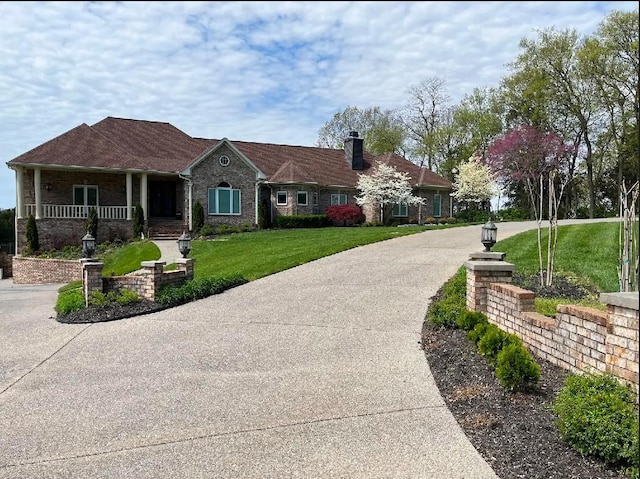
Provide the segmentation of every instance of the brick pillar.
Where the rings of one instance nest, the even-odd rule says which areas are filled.
[[[102,273],[104,264],[91,258],[80,259],[82,271],[83,289],[85,300],[85,305],[89,307],[89,300],[95,290],[96,291],[103,292],[103,282]]]
[[[606,372],[611,373],[631,385],[637,395],[640,394],[640,373],[639,368],[640,352],[640,299],[637,291],[633,292],[605,293],[600,294],[600,301],[607,304],[607,313],[608,317],[607,328],[607,334],[605,339],[606,357]]]
[[[195,260],[191,258],[178,258],[175,262],[177,266],[177,271],[185,271],[185,280],[188,281],[192,280],[194,277],[194,264]]]
[[[466,309],[473,311],[478,311],[487,314],[487,288],[490,283],[511,283],[515,265],[498,259],[498,260],[493,259],[495,256],[486,257],[486,255],[503,255],[499,257],[504,258],[504,253],[474,253],[469,261],[465,262],[467,279],[466,284]],[[477,255],[483,255],[479,259]]]
[[[154,301],[157,292],[162,284],[162,278],[165,262],[155,261],[145,261],[141,263],[143,271],[142,273],[144,277],[144,285],[142,295],[145,298]]]

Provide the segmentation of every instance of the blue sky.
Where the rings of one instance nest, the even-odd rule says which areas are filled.
[[[447,91],[454,104],[478,87],[495,87],[509,72],[505,65],[517,57],[520,38],[536,38],[536,30],[573,28],[583,35],[591,34],[611,10],[636,11],[638,2],[493,2],[489,1],[391,2],[0,2],[0,209],[15,207],[15,176],[5,162],[83,123],[93,124],[108,116],[168,122],[193,136],[310,146],[316,143],[319,128],[346,106],[396,108],[408,102],[408,88],[434,76],[445,80]]]

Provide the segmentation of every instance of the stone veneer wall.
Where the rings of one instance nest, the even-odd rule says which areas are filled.
[[[639,390],[639,336],[638,331],[639,321],[637,299],[634,306],[629,306],[628,302],[620,302],[618,294],[604,294],[602,299],[609,304],[606,312],[586,307],[571,305],[558,305],[556,318],[548,317],[534,311],[535,293],[509,284],[492,283],[487,286],[487,298],[486,313],[490,322],[504,330],[519,336],[534,355],[566,369],[576,372],[590,371],[604,373],[610,373]]]
[[[81,245],[81,238],[87,233],[84,226],[86,219],[66,219],[44,218],[36,220],[39,243],[42,250],[59,249],[69,245]],[[130,239],[132,235],[132,222],[127,220],[119,220],[99,219],[98,224],[98,235],[97,242],[100,243],[117,239],[126,240]],[[27,218],[17,219],[18,253],[22,252],[27,245],[26,236],[26,224]]]
[[[18,256],[14,256],[12,261],[13,279],[14,284],[34,284],[57,283],[67,283],[83,279],[81,267],[77,260],[45,259]]]

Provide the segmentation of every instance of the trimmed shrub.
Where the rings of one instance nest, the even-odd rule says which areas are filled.
[[[61,292],[58,296],[56,304],[54,308],[58,315],[64,315],[81,309],[85,307],[85,300],[82,288],[77,288]]]
[[[240,275],[235,276],[219,278],[206,278],[189,281],[180,286],[166,286],[161,288],[156,298],[156,302],[162,305],[171,306],[169,307],[180,305],[195,300],[204,298],[214,294],[218,294],[223,292],[228,289],[238,286],[248,281]]]
[[[346,204],[344,205],[333,205],[328,207],[325,211],[325,213],[329,221],[335,226],[349,226],[361,224],[365,221],[365,217],[360,207],[352,204]]]
[[[39,243],[39,239],[37,225],[34,217],[31,213],[27,218],[26,227],[26,234],[27,246],[28,252],[33,253],[39,251],[40,247]]]
[[[521,345],[522,341],[518,336],[505,332],[493,324],[489,324],[484,334],[477,344],[479,353],[487,358],[494,366],[498,355],[502,349],[509,345]]]
[[[557,416],[556,423],[563,438],[574,448],[582,454],[596,457],[612,465],[630,467],[637,475],[639,452],[638,444],[639,422],[638,407],[635,403],[635,395],[629,387],[623,385],[610,375],[586,373],[567,377],[563,388],[552,405],[553,412]]]
[[[533,358],[529,351],[520,344],[515,343],[511,343],[502,348],[497,357],[495,373],[502,386],[511,390],[524,388],[522,387],[538,382],[540,375],[540,368]]]
[[[208,224],[204,224],[203,226],[199,228],[198,233],[199,235],[204,237],[213,236],[215,233],[214,227],[212,225]]]
[[[329,221],[325,213],[320,215],[280,215],[275,218],[275,226],[279,228],[320,228],[329,226]]]
[[[138,239],[142,237],[144,230],[144,212],[142,207],[140,203],[135,204],[132,227],[133,238]]]
[[[91,207],[88,212],[87,217],[84,223],[84,230],[92,235],[97,242],[98,235],[98,215],[97,211],[95,207]]]
[[[204,209],[202,203],[197,199],[193,206],[193,212],[192,210],[193,218],[193,228],[195,232],[199,232],[200,228],[202,228],[204,224],[205,218],[204,213]]]
[[[474,328],[467,333],[467,338],[472,341],[477,345],[482,338],[486,332],[490,325],[487,321],[487,323],[479,322],[481,323],[476,324]]]
[[[456,328],[458,319],[466,310],[466,269],[462,266],[443,286],[440,292],[441,299],[433,301],[429,306],[427,313],[427,319],[437,326],[442,327]]]
[[[488,323],[488,318],[486,314],[482,312],[471,311],[467,310],[457,319],[457,324],[458,328],[468,332],[474,329],[477,324],[482,323]]]

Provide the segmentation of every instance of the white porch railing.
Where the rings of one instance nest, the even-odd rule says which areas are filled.
[[[60,205],[42,204],[42,218],[79,219],[86,219],[89,209],[93,207],[78,205]],[[114,219],[127,220],[127,206],[95,206],[99,219]],[[35,204],[26,204],[26,212],[27,216],[31,214],[35,217],[36,212],[36,208]],[[133,207],[132,209],[132,218],[133,216]]]

